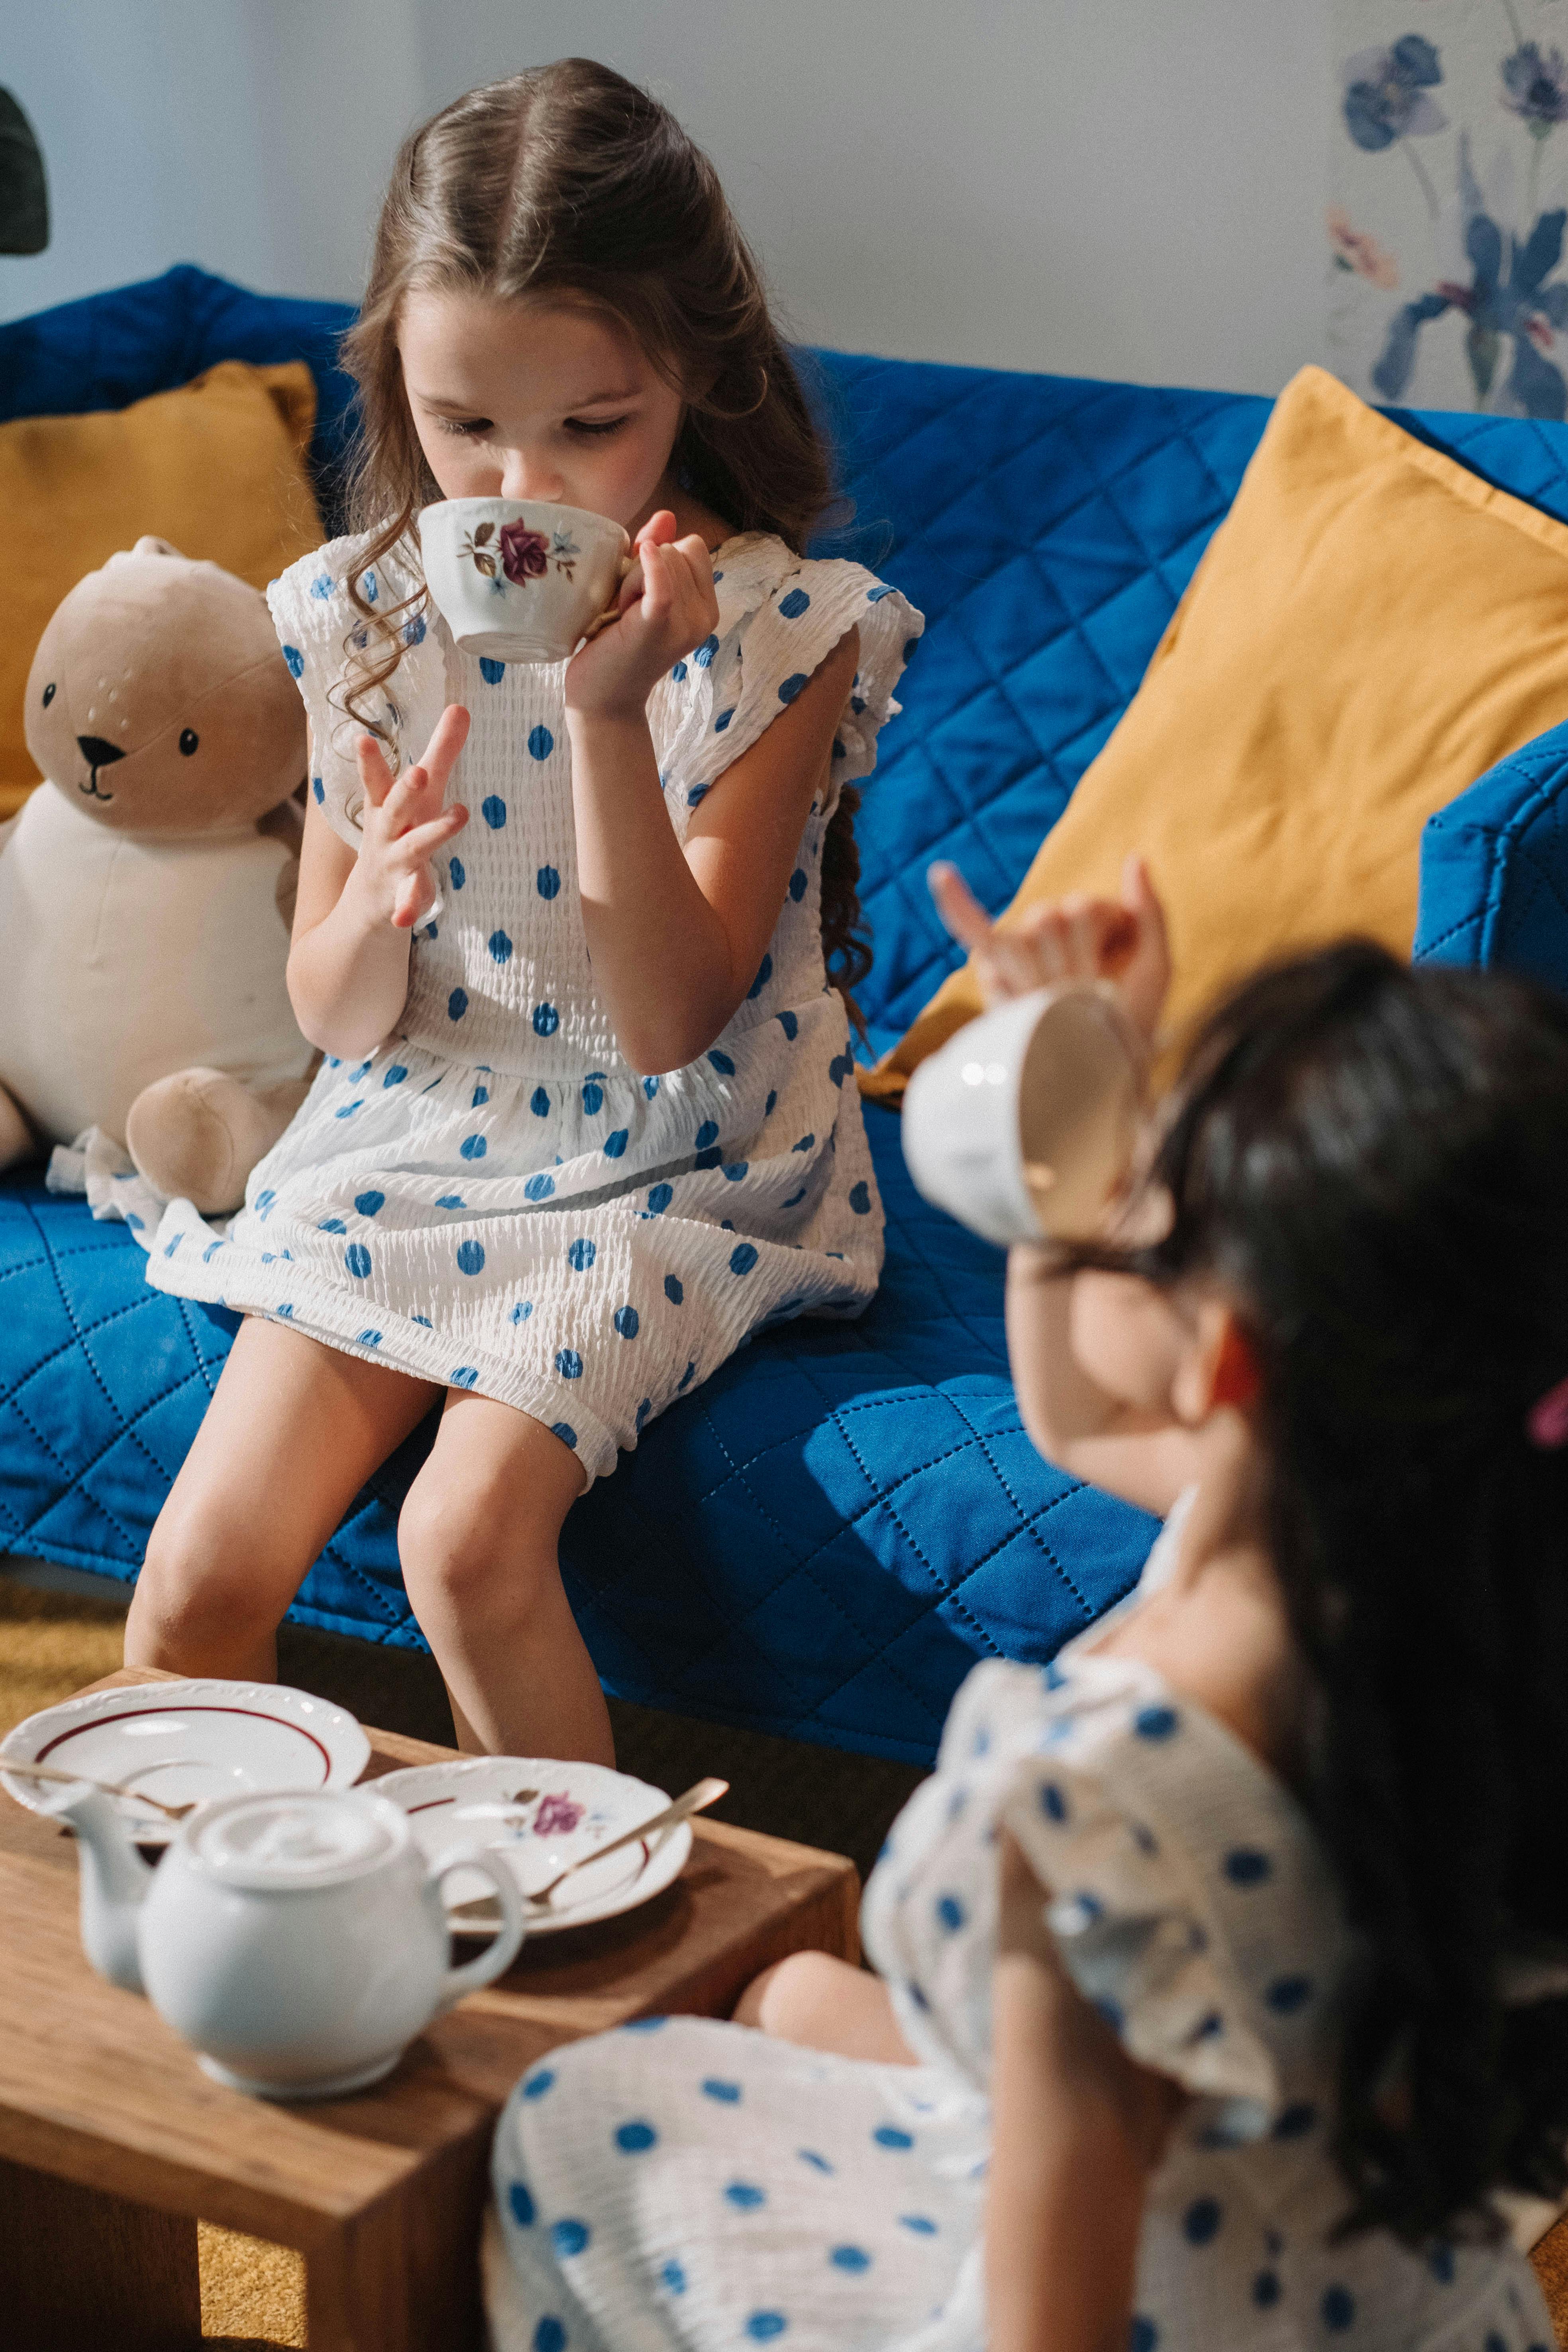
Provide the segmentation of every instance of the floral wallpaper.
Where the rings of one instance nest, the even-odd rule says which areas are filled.
[[[1568,0],[1333,0],[1335,80],[1328,236],[1330,364],[1367,399],[1563,420],[1568,408],[1568,274],[1563,268],[1568,202]]]

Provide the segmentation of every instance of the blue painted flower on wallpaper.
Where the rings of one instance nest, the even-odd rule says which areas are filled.
[[[1524,40],[1500,67],[1503,85],[1502,106],[1521,119],[1533,139],[1545,140],[1554,126],[1568,121],[1568,63],[1556,47],[1545,53],[1537,42]]]
[[[1562,259],[1568,212],[1557,208],[1540,215],[1524,240],[1504,233],[1484,205],[1470,165],[1468,139],[1460,139],[1459,182],[1465,250],[1472,274],[1468,287],[1446,280],[1395,313],[1381,356],[1371,371],[1372,384],[1385,400],[1398,400],[1409,383],[1421,329],[1452,309],[1468,320],[1465,349],[1479,405],[1489,397],[1505,342],[1511,347],[1512,365],[1505,391],[1515,414],[1562,422],[1568,412],[1568,388],[1562,371],[1544,355],[1553,348],[1555,331],[1568,325],[1568,281],[1546,282]]]
[[[1369,152],[1381,152],[1405,137],[1426,135],[1447,129],[1447,119],[1427,93],[1443,79],[1439,53],[1430,41],[1411,33],[1387,47],[1363,49],[1347,59],[1342,68],[1344,120],[1351,137],[1359,147]]]

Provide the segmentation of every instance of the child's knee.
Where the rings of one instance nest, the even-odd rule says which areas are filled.
[[[482,1605],[502,1591],[523,1611],[559,1586],[554,1528],[531,1523],[527,1497],[505,1494],[493,1486],[474,1486],[442,1475],[432,1462],[413,1483],[398,1518],[398,1549],[405,1582],[416,1607],[421,1599],[438,1600],[457,1607]]]
[[[848,1979],[858,1979],[862,1973],[832,1956],[813,1949],[793,1953],[766,1969],[747,1986],[733,2013],[734,2021],[784,2040],[816,2045],[820,2033],[837,2011]]]
[[[137,1601],[142,1615],[150,1611],[165,1625],[196,1632],[206,1626],[228,1638],[241,1631],[270,1632],[280,1612],[273,1601],[271,1584],[255,1548],[253,1536],[216,1497],[190,1496],[174,1490],[151,1532],[137,1584]]]

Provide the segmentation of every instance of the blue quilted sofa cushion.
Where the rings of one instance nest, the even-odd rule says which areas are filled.
[[[867,1114],[889,1219],[888,1267],[879,1297],[857,1325],[795,1323],[763,1336],[663,1419],[570,1517],[563,1553],[573,1601],[608,1687],[642,1701],[914,1761],[930,1759],[952,1689],[978,1654],[1043,1659],[1127,1589],[1150,1543],[1152,1522],[1042,1463],[1022,1433],[1005,1361],[1001,1256],[918,1199],[904,1171],[892,1116]],[[879,957],[863,998],[875,1046],[891,1043],[956,958],[929,909],[923,866],[935,853],[957,856],[989,906],[1000,908],[1121,712],[1263,431],[1267,401],[816,353],[816,394],[841,451],[854,522],[822,545],[877,563],[926,611],[929,624],[860,817],[863,887]],[[0,1186],[0,1544],[128,1577],[221,1367],[234,1319],[147,1290],[131,1236],[42,1192],[35,1172]],[[228,357],[310,359],[323,389],[316,458],[329,509],[346,420],[346,385],[331,357],[348,312],[331,305],[273,302],[186,269],[0,330],[0,380],[8,414],[119,404]],[[1558,778],[1568,777],[1568,729],[1501,765],[1433,822],[1424,845],[1419,952],[1525,966],[1568,985],[1568,862],[1558,853]],[[395,1566],[395,1510],[428,1439],[418,1433],[364,1489],[308,1579],[294,1613],[308,1622],[397,1644],[419,1642]],[[1487,418],[1401,415],[1405,426],[1568,521],[1568,429]]]

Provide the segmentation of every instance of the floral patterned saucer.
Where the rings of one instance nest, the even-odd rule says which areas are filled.
[[[665,1790],[600,1765],[488,1756],[402,1769],[379,1777],[372,1785],[407,1812],[417,1843],[431,1859],[454,1843],[479,1844],[504,1857],[525,1896],[542,1888],[561,1872],[665,1809],[670,1801]],[[692,1848],[692,1830],[689,1820],[575,1871],[549,1907],[529,1910],[529,1938],[612,1917],[649,1900],[678,1878]],[[487,1886],[478,1872],[458,1870],[444,1883],[449,1916],[486,1898]],[[482,1928],[487,1920],[476,1907],[470,1924]]]

